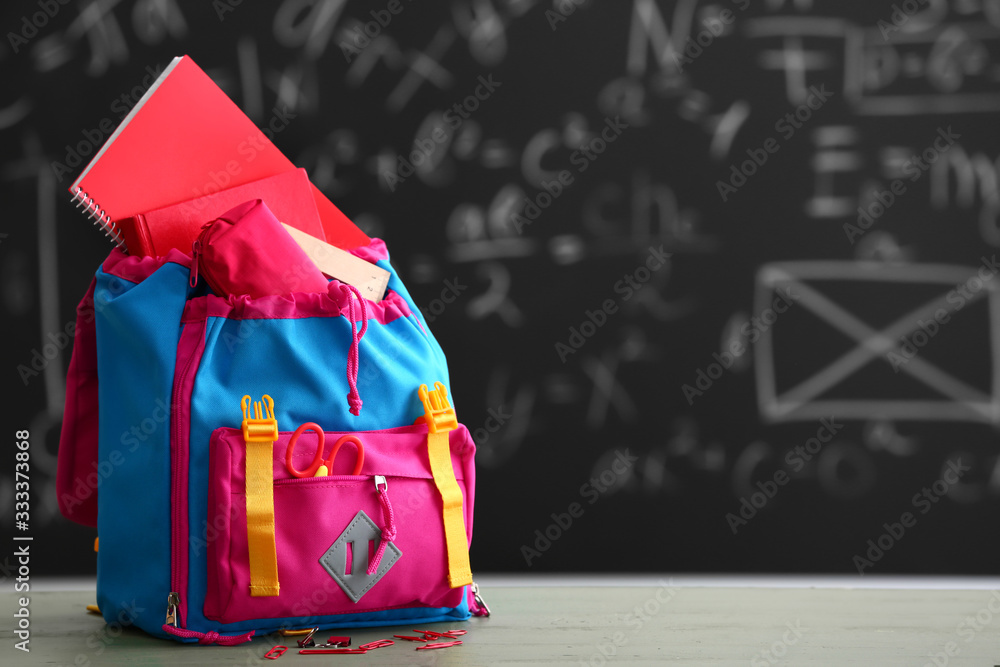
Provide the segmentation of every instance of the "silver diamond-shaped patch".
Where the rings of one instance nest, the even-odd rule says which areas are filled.
[[[388,542],[382,556],[378,569],[371,575],[367,574],[370,559],[374,556],[374,552],[368,552],[370,544],[377,550],[381,537],[381,530],[363,511],[359,511],[350,524],[319,560],[324,569],[331,575],[352,601],[356,603],[382,578],[401,556],[401,552],[392,542]],[[348,573],[348,543],[351,544],[350,570]]]

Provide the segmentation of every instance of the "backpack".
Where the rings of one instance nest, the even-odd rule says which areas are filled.
[[[151,634],[187,642],[235,644],[261,632],[310,627],[326,628],[460,620],[488,613],[473,585],[467,552],[472,536],[475,479],[474,443],[450,405],[446,358],[391,264],[383,241],[374,239],[351,253],[390,272],[387,294],[379,303],[361,297],[355,288],[332,279],[325,293],[295,292],[260,297],[216,295],[192,269],[192,258],[174,249],[162,257],[130,257],[116,248],[101,265],[79,307],[58,458],[57,491],[63,516],[98,530],[97,603],[107,622],[126,620]]]

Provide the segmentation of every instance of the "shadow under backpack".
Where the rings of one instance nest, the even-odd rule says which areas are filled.
[[[445,356],[391,265],[381,239],[350,252],[391,272],[387,293],[380,303],[365,299],[353,288],[332,279],[326,293],[289,293],[264,297],[218,296],[191,272],[192,258],[174,249],[164,257],[132,257],[115,248],[99,269],[78,308],[58,461],[57,488],[60,509],[67,518],[98,529],[97,603],[107,623],[133,624],[151,634],[185,642],[237,644],[260,632],[315,627],[375,626],[463,620],[488,613],[473,583],[469,563],[475,486],[474,443],[448,403],[448,374]],[[321,458],[333,458],[327,475],[296,477],[289,473]],[[352,443],[329,455],[348,434],[364,443],[363,459]]]

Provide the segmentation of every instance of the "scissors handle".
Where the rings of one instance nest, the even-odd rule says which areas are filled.
[[[307,422],[302,424],[295,430],[288,443],[286,454],[286,468],[292,476],[297,478],[314,477],[322,462],[322,456],[325,444],[325,435],[322,429],[318,424],[311,422]],[[293,454],[295,445],[300,435],[307,430],[312,430],[316,432],[318,436],[318,441],[315,454],[311,464],[304,470],[298,470],[295,466],[293,460]]]
[[[350,442],[356,445],[356,456],[355,465],[351,475],[360,475],[364,461],[364,448],[360,439],[353,435],[345,435],[337,440],[333,447],[329,458],[327,461],[328,470],[332,470],[333,463],[341,446],[346,442]]]
[[[323,458],[323,451],[325,447],[325,434],[320,426],[312,422],[308,422],[299,426],[292,435],[289,441],[286,452],[286,468],[291,475],[297,478],[302,478],[328,475],[333,468],[333,463],[342,445],[346,442],[352,442],[357,449],[355,465],[351,474],[360,475],[364,461],[364,448],[360,439],[353,435],[345,435],[339,438],[333,446],[330,455],[324,463]],[[317,448],[311,464],[305,470],[300,470],[295,467],[293,460],[294,449],[300,435],[307,430],[314,430],[318,436]]]

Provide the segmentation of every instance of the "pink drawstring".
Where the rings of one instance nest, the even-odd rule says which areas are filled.
[[[386,547],[388,543],[396,538],[396,530],[393,511],[387,495],[387,485],[382,479],[383,483],[381,486],[376,482],[379,499],[382,505],[383,521],[385,525],[382,529],[381,538],[378,547],[374,556],[370,562],[367,573],[371,577],[377,570]]]
[[[225,636],[213,631],[206,633],[202,633],[175,627],[165,623],[162,627],[164,631],[172,635],[183,638],[198,638],[198,643],[202,645],[207,645],[216,644],[224,646],[232,646],[247,642],[255,635],[253,630],[239,635]]]
[[[351,414],[359,416],[362,405],[362,401],[359,395],[357,387],[357,379],[359,363],[359,343],[367,331],[368,324],[367,307],[364,299],[358,290],[352,285],[341,283],[340,288],[347,297],[348,301],[348,310],[352,332],[352,342],[348,353],[347,366],[347,377],[350,388],[347,398]],[[352,294],[356,296],[361,308],[361,316],[362,324],[359,332],[357,328],[357,317],[355,303]]]

